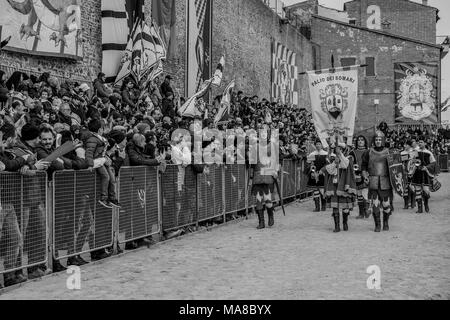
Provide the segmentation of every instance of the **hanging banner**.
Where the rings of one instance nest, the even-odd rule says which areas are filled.
[[[334,142],[337,135],[341,138],[347,137],[347,144],[352,144],[357,108],[358,86],[358,72],[357,67],[348,67],[339,69],[314,72],[308,73],[312,111],[315,127],[319,137],[324,145],[328,147],[327,139],[330,138]]]
[[[283,104],[292,105],[297,107],[299,103],[299,99],[298,92],[299,88],[298,79],[298,70],[296,58],[296,54],[285,46],[275,41],[272,44],[272,100],[276,102],[280,102]]]
[[[47,56],[59,56],[68,58],[81,59],[83,56],[83,51],[81,27],[81,0],[64,1],[50,0],[30,0],[26,1],[6,0],[0,0],[0,40],[11,36],[11,39],[5,49],[23,53]]]
[[[188,46],[187,51],[186,89],[185,96],[190,97],[194,95],[205,81],[211,78],[211,62],[212,48],[211,44],[212,34],[212,0],[187,0],[187,42]]]
[[[394,63],[395,79],[396,105],[395,110],[395,119],[396,123],[420,121],[424,124],[438,124],[438,102],[437,98],[438,72],[438,64],[433,62],[428,63],[422,62],[417,63]]]

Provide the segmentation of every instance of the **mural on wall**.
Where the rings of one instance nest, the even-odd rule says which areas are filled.
[[[1,38],[12,37],[6,49],[10,49],[21,52],[31,54],[55,56],[76,57],[83,57],[81,35],[81,15],[80,0],[0,0],[0,34]]]
[[[438,121],[437,86],[438,80],[438,63],[395,63],[394,69],[395,73],[396,110],[396,122],[421,121],[427,124],[436,124]]]

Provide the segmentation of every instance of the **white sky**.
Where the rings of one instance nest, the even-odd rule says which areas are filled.
[[[450,35],[450,0],[428,0],[429,5],[439,9],[440,10],[439,15],[441,19],[439,21],[437,25],[437,36],[445,36]],[[450,52],[442,62],[442,99],[444,100],[450,96]],[[343,4],[349,0],[319,0],[319,3],[324,6],[341,10],[343,10]],[[305,1],[303,0],[281,0],[287,5],[291,5],[297,3]],[[444,38],[438,38],[436,42],[441,43],[444,41]],[[411,0],[415,2],[422,3],[422,0]]]

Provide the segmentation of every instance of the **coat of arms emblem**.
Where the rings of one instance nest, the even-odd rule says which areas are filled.
[[[431,79],[427,74],[426,69],[421,69],[417,68],[406,70],[406,78],[403,79],[401,83],[398,95],[399,105],[399,110],[404,117],[417,121],[428,117],[432,115],[436,108],[433,83]]]
[[[340,84],[329,84],[323,91],[322,89],[320,95],[321,103],[321,107],[324,112],[328,115],[331,121],[335,121],[342,120],[343,114],[348,108],[348,89],[344,87]]]

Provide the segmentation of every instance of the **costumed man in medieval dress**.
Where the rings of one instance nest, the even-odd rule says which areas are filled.
[[[356,148],[350,152],[350,156],[352,157],[354,165],[355,180],[356,180],[358,198],[359,216],[355,219],[360,219],[369,218],[369,214],[368,205],[369,205],[368,198],[368,180],[363,177],[362,172],[362,168],[363,158],[368,157],[369,152],[367,139],[362,135],[357,137],[356,142]]]
[[[279,149],[278,145],[273,141],[267,142],[267,138],[270,137],[272,141],[271,133],[266,125],[265,130],[262,130],[258,145],[256,149],[260,148],[258,154],[252,152],[248,155],[250,160],[258,160],[256,161],[251,161],[249,176],[250,177],[249,184],[252,184],[252,194],[256,199],[256,210],[259,223],[257,229],[265,229],[265,224],[264,209],[267,209],[268,221],[268,226],[270,227],[274,226],[274,211],[273,198],[275,184],[279,174],[280,167],[275,154]]]
[[[315,204],[315,208],[314,212],[326,211],[326,201],[324,187],[325,182],[325,178],[324,174],[321,169],[326,165],[327,158],[328,154],[323,148],[323,146],[320,140],[317,140],[315,144],[316,150],[309,155],[307,159],[307,166],[306,171],[309,178],[308,183],[308,187],[314,189],[313,197]]]
[[[407,177],[407,185],[405,189],[405,193],[403,197],[404,199],[404,209],[406,210],[410,208],[414,209],[416,205],[415,189],[411,184],[411,178],[413,177],[408,174]],[[401,153],[401,160],[404,168],[404,172],[408,173],[408,164],[416,158],[417,152],[412,146],[412,142],[408,140],[404,145],[404,149]]]
[[[332,214],[335,225],[334,233],[341,232],[340,225],[340,210],[342,210],[343,222],[343,230],[348,232],[348,218],[353,207],[357,194],[355,176],[353,170],[353,161],[352,157],[346,157],[344,153],[346,149],[346,145],[342,143],[335,147],[335,153],[330,153],[328,160],[328,164],[321,170],[325,175],[325,194],[327,198],[328,206],[334,210]]]
[[[381,131],[377,131],[374,141],[374,147],[370,149],[368,156],[363,159],[362,167],[364,177],[369,177],[369,211],[373,214],[375,225],[375,232],[381,232],[381,210],[383,213],[383,231],[389,231],[389,219],[392,214],[392,209],[391,204],[393,197],[393,190],[390,179],[389,167],[388,163],[389,149],[385,147],[385,136]]]
[[[419,138],[419,149],[417,157],[416,170],[412,176],[411,183],[415,188],[415,192],[418,209],[417,213],[423,213],[423,207],[425,207],[425,212],[428,213],[430,212],[429,204],[430,194],[430,187],[432,182],[433,176],[436,161],[434,156],[431,151],[426,149],[426,144],[423,138]]]

